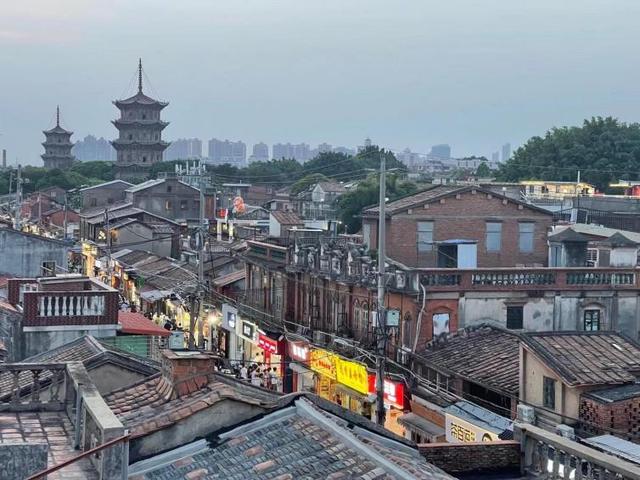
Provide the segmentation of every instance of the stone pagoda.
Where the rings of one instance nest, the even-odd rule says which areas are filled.
[[[55,169],[53,168],[65,169],[71,167],[74,161],[74,157],[71,152],[73,145],[71,141],[71,136],[74,132],[66,130],[60,126],[60,110],[57,106],[56,115],[56,125],[53,129],[42,131],[47,139],[42,144],[45,149],[45,153],[41,157],[44,163],[44,167],[48,169]]]
[[[169,102],[162,102],[149,97],[143,93],[142,64],[140,59],[138,70],[138,92],[132,97],[122,100],[117,100],[113,102],[120,111],[120,118],[112,122],[119,132],[119,137],[111,142],[117,152],[116,169],[117,178],[134,179],[147,179],[151,165],[163,161],[163,152],[170,144],[162,140],[162,132],[168,123],[160,119],[161,111],[167,106]]]

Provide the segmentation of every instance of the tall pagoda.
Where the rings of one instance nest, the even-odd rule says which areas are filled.
[[[153,99],[143,93],[143,78],[142,63],[140,59],[138,67],[138,92],[133,96],[123,100],[117,100],[113,102],[120,111],[120,118],[112,122],[119,132],[119,137],[111,142],[117,152],[116,169],[118,178],[147,178],[151,165],[162,161],[164,151],[170,144],[162,140],[162,132],[169,122],[162,121],[160,117],[161,112],[169,103]]]
[[[43,145],[45,152],[41,157],[44,163],[45,168],[50,169],[58,168],[62,169],[71,167],[74,161],[74,157],[71,152],[73,145],[71,141],[71,136],[74,132],[66,130],[60,126],[60,110],[58,105],[56,112],[56,126],[52,129],[43,131],[46,139]]]

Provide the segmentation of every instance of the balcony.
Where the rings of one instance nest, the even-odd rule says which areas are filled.
[[[618,269],[604,268],[531,268],[525,269],[515,268],[481,269],[469,270],[447,269],[426,269],[418,271],[419,282],[426,288],[433,291],[484,291],[507,290],[593,290],[612,289],[631,290],[638,289],[638,270],[633,268],[622,268]]]

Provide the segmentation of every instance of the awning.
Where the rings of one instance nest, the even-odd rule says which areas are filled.
[[[142,291],[139,296],[145,301],[153,303],[171,295],[172,292],[168,290],[150,290],[146,291]]]
[[[413,413],[407,413],[397,418],[397,421],[402,425],[412,430],[414,430],[432,437],[445,436],[445,429],[418,415]]]
[[[376,403],[376,394],[363,394],[346,386],[342,384],[336,383],[335,387],[337,392],[347,395],[352,398],[358,399],[360,401],[364,403]]]
[[[297,363],[293,362],[292,361],[289,365],[290,369],[295,372],[301,374],[306,374],[310,373],[313,374],[314,372],[306,367]]]
[[[121,326],[121,333],[167,337],[171,334],[169,331],[157,325],[152,321],[148,319],[142,314],[137,312],[119,311],[118,314],[118,322]]]

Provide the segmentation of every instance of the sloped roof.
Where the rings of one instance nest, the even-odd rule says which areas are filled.
[[[162,107],[168,105],[168,102],[162,102],[154,99],[150,97],[139,91],[139,92],[129,98],[113,101],[117,105],[121,104],[122,105],[132,104],[136,103],[144,105],[152,105]]]
[[[138,192],[154,186],[159,185],[165,182],[165,179],[152,179],[133,186],[126,189],[126,192],[131,193]]]
[[[294,212],[284,211],[279,211],[270,211],[270,214],[274,217],[276,221],[282,225],[304,225],[304,221],[300,218],[298,214]]]
[[[171,332],[157,325],[142,314],[138,312],[118,311],[118,322],[121,326],[121,332],[128,334],[136,334],[140,335],[169,337]]]
[[[85,187],[79,190],[81,192],[89,191],[90,190],[107,186],[111,185],[122,184],[129,187],[133,186],[134,185],[130,183],[120,179],[115,179],[117,180],[114,180],[87,187]]]
[[[556,242],[566,242],[583,243],[587,243],[592,239],[588,236],[579,232],[578,232],[571,228],[563,229],[563,230],[548,237],[549,241]]]
[[[621,233],[625,237],[635,242],[640,243],[640,233],[625,230],[609,228],[594,224],[589,224],[577,223],[570,226],[570,228],[577,232],[602,238],[609,238],[617,233]]]
[[[246,274],[245,269],[241,269],[234,272],[229,273],[229,274],[217,277],[213,280],[214,286],[220,287],[228,285],[244,279]]]
[[[203,477],[212,479],[247,478],[258,480],[280,478],[303,479],[349,478],[380,479],[412,478],[417,480],[428,479],[452,479],[449,475],[426,461],[415,447],[349,423],[340,416],[323,409],[308,397],[298,397],[291,405],[219,435],[216,442],[198,441],[182,448],[183,456],[174,450],[132,466],[129,472],[143,479],[161,478],[168,480]]]
[[[489,325],[483,325],[479,327],[461,330],[442,342],[432,342],[431,346],[417,355],[428,366],[446,373],[464,378],[471,382],[482,385],[487,388],[513,396],[517,396],[519,391],[519,347],[520,337],[516,333]]]
[[[464,186],[454,185],[435,185],[425,190],[412,194],[406,196],[386,204],[386,215],[392,215],[401,211],[427,204],[448,196],[469,192],[473,190],[491,195],[496,198],[506,200],[511,203],[521,205],[525,208],[539,212],[552,217],[552,212],[518,200],[508,197],[496,192],[482,187],[478,185],[468,185]],[[377,216],[379,212],[379,206],[373,206],[363,211],[363,215],[368,216]]]
[[[600,385],[613,385],[634,382],[640,371],[640,345],[626,336],[613,332],[592,332],[577,331],[573,332],[543,332],[522,334],[523,345],[537,356],[569,386]]]
[[[322,190],[326,192],[337,193],[344,193],[346,192],[346,188],[341,184],[336,182],[329,182],[323,181],[325,182],[318,182],[317,186],[318,186],[323,189]]]

